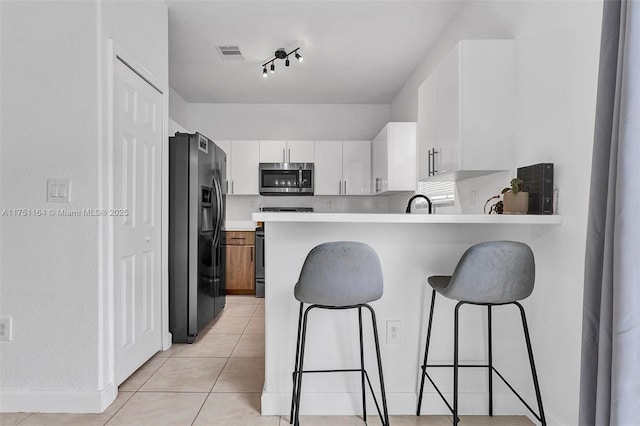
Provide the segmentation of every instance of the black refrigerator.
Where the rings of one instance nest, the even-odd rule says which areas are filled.
[[[169,141],[169,326],[173,342],[180,343],[192,343],[203,328],[224,309],[225,302],[225,252],[221,243],[225,240],[226,177],[226,154],[212,141],[200,134],[176,133]]]

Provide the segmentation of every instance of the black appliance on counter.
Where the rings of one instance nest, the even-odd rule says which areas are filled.
[[[259,210],[265,212],[313,212],[313,208],[311,207],[263,207]]]
[[[226,177],[226,153],[202,134],[176,133],[169,141],[169,326],[173,342],[192,343],[198,334],[225,307],[225,266],[226,258],[222,243],[225,237]]]

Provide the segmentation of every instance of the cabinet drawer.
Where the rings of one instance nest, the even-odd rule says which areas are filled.
[[[255,245],[255,231],[227,231],[225,238],[225,245]]]

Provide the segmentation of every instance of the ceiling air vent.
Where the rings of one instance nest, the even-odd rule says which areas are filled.
[[[223,46],[215,45],[220,54],[223,60],[244,60],[242,53],[237,45],[227,45]]]

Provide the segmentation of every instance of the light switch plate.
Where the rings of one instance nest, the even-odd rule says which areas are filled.
[[[70,201],[71,181],[67,179],[47,179],[47,202],[58,203],[69,203]]]
[[[11,317],[0,317],[0,341],[10,341],[12,337],[11,330]]]

